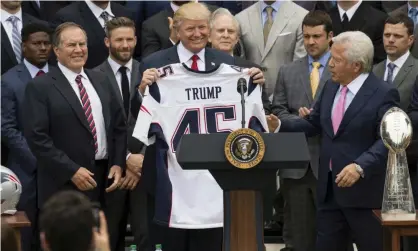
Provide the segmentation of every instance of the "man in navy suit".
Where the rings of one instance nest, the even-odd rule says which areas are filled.
[[[48,27],[41,24],[34,23],[23,26],[22,33],[22,43],[23,61],[19,64],[11,69],[2,76],[1,89],[1,133],[5,143],[10,150],[9,153],[7,166],[17,175],[22,183],[23,191],[18,206],[18,210],[24,210],[32,224],[32,228],[22,228],[22,246],[24,251],[28,251],[35,250],[30,247],[36,244],[37,235],[36,232],[37,213],[36,186],[36,160],[29,147],[23,134],[23,122],[24,118],[21,109],[24,98],[24,94],[27,83],[33,78],[48,72],[48,66],[47,62],[51,51],[50,35],[50,31]]]
[[[288,132],[304,132],[309,137],[319,134],[321,139],[320,161],[317,190],[318,195],[317,234],[316,250],[327,251],[336,251],[345,250],[352,234],[354,238],[359,251],[383,251],[383,244],[382,230],[377,220],[373,217],[372,210],[380,208],[382,201],[388,150],[384,145],[379,134],[380,123],[383,116],[388,109],[399,105],[399,93],[394,87],[379,79],[371,72],[373,61],[373,43],[367,35],[359,31],[342,33],[333,39],[333,43],[329,65],[332,79],[327,81],[318,100],[306,119],[280,120],[273,115],[268,116],[269,129],[273,131]]]

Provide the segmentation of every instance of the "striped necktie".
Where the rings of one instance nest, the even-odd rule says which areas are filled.
[[[21,50],[21,36],[20,32],[18,28],[18,21],[20,21],[18,17],[14,16],[10,16],[7,20],[7,21],[11,22],[13,27],[12,30],[12,42],[11,40],[12,47],[16,57],[18,63],[21,63],[21,59],[22,55]]]

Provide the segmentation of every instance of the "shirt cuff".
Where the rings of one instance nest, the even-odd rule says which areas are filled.
[[[281,122],[279,119],[278,123],[279,121],[278,127],[274,130],[274,134],[275,133],[279,132],[281,126]]]

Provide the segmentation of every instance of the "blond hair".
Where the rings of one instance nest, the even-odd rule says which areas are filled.
[[[184,19],[195,20],[207,20],[209,24],[211,15],[210,11],[205,4],[195,2],[191,2],[181,6],[175,13],[173,19],[173,29],[174,27],[177,31]]]

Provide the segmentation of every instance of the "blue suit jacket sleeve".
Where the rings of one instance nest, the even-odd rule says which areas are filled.
[[[382,119],[384,115],[390,108],[395,107],[399,107],[400,97],[398,92],[394,87],[388,91],[380,108],[378,111],[378,121],[376,121],[376,129],[378,137],[373,145],[366,151],[353,161],[363,168],[365,174],[365,178],[370,177],[370,174],[374,172],[373,167],[386,168],[386,163],[382,160],[386,160],[388,151],[383,142],[380,135],[380,124]]]
[[[418,133],[418,76],[415,82],[415,85],[411,99],[411,101],[408,114],[412,122],[414,133]]]
[[[18,153],[20,157],[24,159],[25,162],[30,163],[35,163],[36,160],[29,147],[26,140],[18,126],[18,109],[18,101],[16,96],[15,91],[11,85],[15,84],[10,81],[1,81],[1,127],[2,141],[4,141],[9,148],[11,152]],[[35,165],[26,165],[30,167],[35,168]],[[32,172],[35,170],[24,170],[27,171]]]

